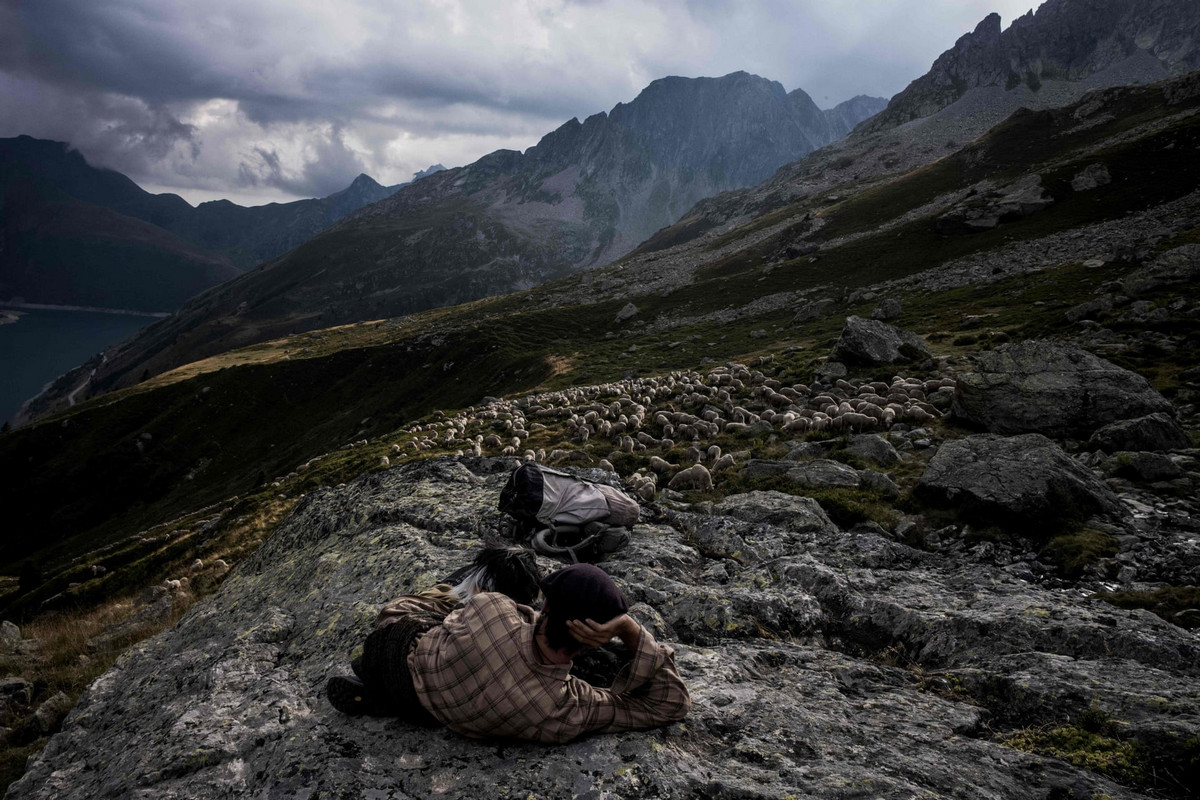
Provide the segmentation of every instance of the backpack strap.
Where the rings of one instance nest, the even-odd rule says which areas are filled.
[[[536,552],[553,557],[568,556],[573,564],[580,563],[576,551],[590,545],[596,538],[595,534],[589,536],[572,546],[561,546],[550,542],[551,537],[556,537],[556,532],[548,527],[536,532],[531,539],[531,545]]]

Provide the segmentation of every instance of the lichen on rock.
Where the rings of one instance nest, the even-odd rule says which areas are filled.
[[[1021,798],[1067,792],[1120,797],[1139,796],[1112,778],[1054,757],[1012,748],[989,732],[988,692],[1007,685],[1027,700],[996,721],[995,732],[1010,735],[1032,722],[1062,724],[1091,698],[1135,723],[1129,735],[1196,736],[1200,647],[1194,636],[1144,611],[1125,611],[1028,584],[983,559],[957,559],[912,548],[878,533],[840,531],[813,500],[769,491],[727,497],[710,509],[665,510],[656,522],[638,525],[630,544],[602,565],[626,592],[639,618],[672,646],[695,701],[689,719],[665,729],[590,737],[559,747],[463,738],[447,731],[418,729],[393,720],[343,717],[321,695],[326,678],[347,671],[348,654],[368,631],[377,607],[397,594],[427,587],[464,563],[499,517],[494,505],[512,459],[440,458],[400,465],[309,496],[255,554],[237,565],[216,594],[196,604],[175,627],[134,647],[94,683],[8,796],[12,798],[91,797],[539,797],[640,798],[844,796]],[[930,670],[966,675],[950,690],[938,689]],[[1112,675],[1138,675],[1115,690]]]

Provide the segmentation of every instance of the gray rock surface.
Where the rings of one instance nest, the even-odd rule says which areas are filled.
[[[877,434],[858,434],[853,436],[846,450],[852,454],[884,466],[889,466],[900,462],[900,456],[893,445],[881,436]]]
[[[1002,222],[1030,215],[1053,205],[1054,200],[1046,191],[1040,175],[1033,174],[1024,177],[1000,189],[987,188],[975,193],[940,216],[935,223],[939,229],[952,232],[955,228],[963,228],[969,231],[980,231],[995,228]]]
[[[1125,451],[1116,453],[1103,465],[1107,473],[1146,482],[1169,481],[1184,476],[1185,471],[1167,456],[1160,453],[1140,451]]]
[[[804,462],[788,470],[786,476],[789,481],[800,486],[815,488],[853,487],[859,485],[860,479],[856,470],[849,466],[837,461],[825,459],[817,459],[812,461]]]
[[[628,303],[619,310],[614,320],[619,323],[627,320],[637,315],[638,313],[638,308],[632,302]]]
[[[33,692],[33,685],[23,677],[11,675],[0,680],[0,713],[4,713],[15,707],[28,706],[32,700]]]
[[[1097,445],[1106,452],[1127,451],[1165,451],[1185,449],[1191,447],[1191,439],[1171,414],[1157,412],[1142,417],[1114,422],[1099,429],[1090,437],[1090,443]]]
[[[1003,345],[994,350],[975,354],[976,370],[958,375],[952,410],[953,416],[981,426],[993,433],[1007,434],[1036,432],[1055,437],[1087,437],[1099,427],[1118,420],[1134,418],[1158,412],[1172,412],[1172,406],[1144,378],[1079,348],[1045,341],[1028,341]]]
[[[1131,612],[1028,584],[992,562],[918,551],[875,534],[840,532],[811,500],[766,492],[726,498],[709,514],[668,512],[660,523],[639,526],[629,546],[604,565],[636,605],[633,612],[673,645],[695,703],[688,720],[662,730],[591,737],[559,748],[465,738],[441,730],[416,729],[391,720],[342,717],[320,694],[327,677],[347,671],[347,654],[369,629],[377,607],[395,595],[426,587],[463,563],[498,516],[493,504],[507,474],[503,460],[441,459],[392,468],[308,497],[258,552],[235,567],[218,593],[194,606],[174,628],[136,646],[93,684],[8,798],[408,797],[775,798],[1145,797],[1144,793],[1056,759],[1021,752],[1001,743],[1005,734],[1032,724],[1065,724],[1095,701],[1162,753],[1200,732],[1200,645],[1195,636],[1143,611]]]
[[[58,692],[42,702],[33,716],[33,723],[37,731],[43,734],[48,734],[56,731],[73,706],[71,699],[64,692]]]
[[[829,299],[821,299],[823,300],[810,301],[801,306],[797,311],[794,317],[794,322],[801,323],[815,320],[827,315],[834,305],[834,302]]]
[[[1088,191],[1111,183],[1112,178],[1105,164],[1100,162],[1090,165],[1082,170],[1072,179],[1071,184],[1072,189],[1077,192]]]
[[[1121,280],[1120,285],[1123,291],[1130,296],[1138,297],[1160,289],[1192,283],[1200,278],[1200,244],[1188,244],[1173,249],[1163,254],[1144,267],[1134,271]]]
[[[1042,88],[1043,78],[1076,81],[1086,86],[1112,85],[1104,76],[1134,58],[1149,62],[1142,70],[1151,80],[1196,69],[1200,56],[1192,44],[1200,30],[1189,0],[1161,0],[1152,4],[1135,0],[1109,0],[1103,3],[1075,3],[1068,0],[1048,0],[1017,19],[1004,31],[999,13],[988,14],[972,32],[964,35],[937,59],[929,71],[891,99],[887,109],[862,125],[856,132],[885,130],[937,112],[977,87],[994,87],[1012,91],[1027,87],[1035,93]]]
[[[894,298],[884,298],[872,311],[872,319],[887,321],[895,319],[899,317],[902,311],[902,307],[900,301]]]
[[[899,329],[877,320],[870,320],[851,315],[848,319],[830,357],[832,360],[850,364],[887,364],[929,355],[929,348],[918,335]]]
[[[21,648],[22,640],[21,632],[19,627],[11,621],[6,620],[0,623],[0,652],[7,653],[17,652]]]
[[[1094,474],[1069,456],[1056,444],[1038,433],[1011,437],[982,434],[944,443],[930,461],[917,487],[921,495],[938,503],[954,506],[979,517],[1009,524],[1050,525],[1063,518],[1084,519],[1092,515],[1107,515],[1118,519],[1125,513],[1117,496]]]

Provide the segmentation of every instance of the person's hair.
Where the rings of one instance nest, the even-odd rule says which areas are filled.
[[[529,605],[537,598],[540,590],[539,586],[542,576],[533,554],[525,548],[512,546],[500,546],[489,542],[468,567],[463,568],[449,577],[445,582],[453,584],[452,592],[465,602],[475,591],[503,593],[518,603]]]

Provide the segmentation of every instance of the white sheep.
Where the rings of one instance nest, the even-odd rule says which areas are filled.
[[[721,456],[713,462],[712,472],[716,473],[732,467],[736,464],[732,454],[726,454]]]
[[[675,490],[707,490],[712,488],[713,484],[711,474],[707,468],[700,464],[696,464],[677,473],[668,484],[668,488]]]

